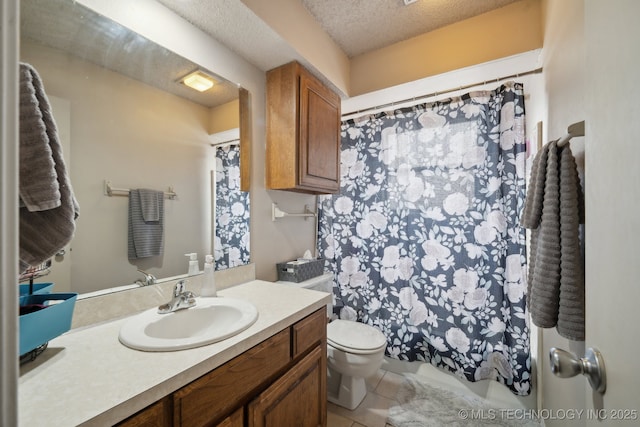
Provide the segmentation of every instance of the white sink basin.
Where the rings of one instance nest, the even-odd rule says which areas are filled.
[[[246,329],[254,323],[258,316],[258,311],[254,305],[244,300],[224,297],[196,298],[197,303],[195,307],[189,308],[166,314],[158,314],[157,308],[150,309],[135,316],[123,325],[119,334],[119,339],[121,343],[134,349],[146,351],[172,351],[198,347],[220,341],[235,335]]]

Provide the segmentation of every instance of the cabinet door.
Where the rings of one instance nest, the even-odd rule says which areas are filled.
[[[249,404],[248,409],[248,426],[253,427],[280,427],[285,426],[308,427],[326,426],[326,349],[319,345],[290,370],[281,377]]]
[[[327,328],[326,321],[326,310],[323,306],[323,308],[315,312],[293,325],[291,329],[292,333],[292,357],[297,358],[308,350],[317,345],[326,345],[326,332]]]
[[[340,98],[315,79],[303,72],[300,77],[300,95],[298,179],[300,187],[323,192],[337,192],[339,188],[340,164]]]

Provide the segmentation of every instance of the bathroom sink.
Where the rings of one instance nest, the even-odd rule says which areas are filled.
[[[244,300],[224,297],[214,297],[212,298],[196,298],[196,306],[166,314],[159,314],[157,308],[150,309],[133,317],[122,326],[119,335],[119,339],[122,344],[134,349],[146,351],[170,351],[188,349],[209,344],[229,338],[245,330],[255,322],[258,316],[258,311],[254,305]]]

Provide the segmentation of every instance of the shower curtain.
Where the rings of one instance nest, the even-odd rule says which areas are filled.
[[[250,204],[249,193],[240,190],[240,149],[238,144],[216,147],[215,186],[215,223],[214,254],[215,269],[220,270],[248,264],[250,260],[250,241],[249,226]]]
[[[387,336],[386,355],[401,360],[427,362],[450,371],[470,381],[494,379],[506,385],[517,395],[530,394],[529,324],[525,303],[525,231],[517,222],[524,203],[525,185],[524,95],[521,83],[507,83],[493,91],[475,92],[443,101],[415,106],[344,122],[341,129],[341,188],[339,194],[319,197],[318,248],[328,270],[334,272],[335,316],[376,326]]]

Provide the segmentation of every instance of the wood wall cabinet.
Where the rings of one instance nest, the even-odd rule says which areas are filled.
[[[230,427],[269,427],[294,426],[309,427],[326,426],[326,309],[324,307],[283,330],[231,360],[117,425],[125,427],[168,426],[196,427],[203,426]]]
[[[340,167],[340,123],[341,117],[340,97],[295,61],[267,72],[267,110],[266,185],[267,189],[287,190],[315,194],[336,193],[339,189]]]

